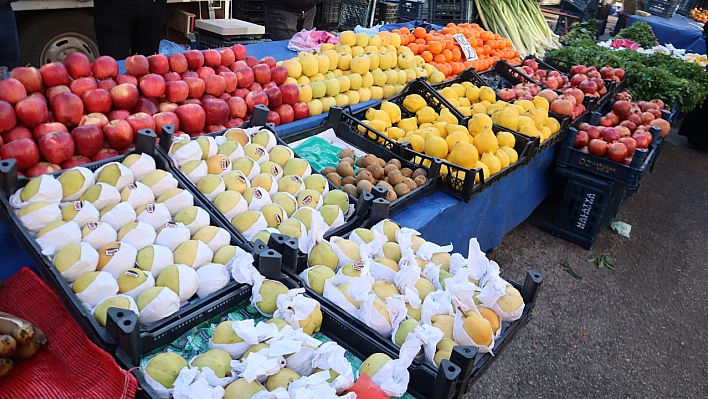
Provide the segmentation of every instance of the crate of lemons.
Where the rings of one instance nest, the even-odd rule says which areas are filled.
[[[299,93],[299,101],[307,103],[312,117],[328,111],[331,106],[353,105],[370,100],[379,100],[392,97],[402,91],[405,84],[416,78],[427,77],[435,82],[442,82],[445,76],[431,65],[426,63],[422,57],[415,55],[407,46],[402,46],[400,37],[397,33],[383,32],[372,34],[344,31],[339,34],[340,44],[335,45],[328,43],[322,45],[320,52],[300,52],[298,56],[278,63],[287,69],[288,77],[285,82],[298,85]]]

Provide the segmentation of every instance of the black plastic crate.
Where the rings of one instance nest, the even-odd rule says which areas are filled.
[[[374,22],[375,24],[386,23],[395,23],[397,18],[398,12],[399,2],[376,2],[376,9],[375,13],[376,17]]]
[[[230,47],[237,44],[241,44],[245,45],[267,41],[270,40],[265,38],[265,35],[254,35],[232,36],[224,36],[214,35],[213,33],[196,28],[195,33],[196,41],[198,49],[202,50],[206,49]]]
[[[622,184],[631,189],[637,188],[642,177],[655,155],[657,147],[661,145],[663,141],[659,139],[659,128],[653,127],[651,130],[653,138],[652,142],[648,149],[637,149],[632,160],[630,165],[621,164],[602,157],[584,153],[572,147],[578,130],[570,129],[566,139],[562,146],[557,160],[557,164],[562,167],[570,168],[599,176],[604,179]]]
[[[375,10],[372,10],[371,2],[368,0],[341,0],[339,31],[348,30],[353,30],[358,25],[365,27],[369,27],[372,15]]]
[[[0,198],[2,205],[0,215],[27,254],[32,258],[43,277],[58,295],[69,312],[91,340],[99,346],[109,351],[113,351],[118,343],[114,328],[99,326],[92,314],[77,299],[70,286],[57,271],[48,257],[42,255],[40,246],[29,234],[13,211],[8,201],[10,195],[28,183],[30,179],[22,177],[18,179],[14,160],[0,161],[0,175],[2,191]],[[164,336],[155,331],[163,331],[167,325],[178,323],[178,328],[171,333],[185,332],[188,326],[203,321],[213,307],[217,305],[228,292],[237,289],[241,285],[231,280],[227,286],[205,298],[195,300],[172,315],[148,325],[141,325],[136,334],[136,344],[148,351],[164,344]],[[119,156],[81,166],[93,171],[110,162],[120,162],[132,153],[143,153],[150,154],[154,151],[156,135],[153,131],[139,131],[136,149]],[[194,193],[194,205],[206,210],[209,215],[212,226],[226,228]],[[250,252],[251,248],[233,236],[230,244]],[[171,171],[160,157],[153,155],[157,169]],[[190,188],[178,180],[178,187],[191,193]],[[64,172],[60,171],[51,174],[57,176]]]
[[[424,20],[428,20],[428,5],[427,1],[417,1],[403,0],[399,2],[398,13],[398,21]]]
[[[555,224],[551,226],[551,233],[579,245],[589,250],[602,229],[606,228],[618,211],[621,204],[626,197],[628,189],[624,185],[578,171],[572,168],[559,167],[556,172],[568,178],[558,213],[555,220]]]
[[[499,340],[495,340],[494,353],[496,355],[506,348],[521,327],[530,322],[536,302],[538,291],[543,280],[543,276],[533,271],[528,271],[523,285],[511,280],[506,280],[520,292],[524,300],[525,306],[521,318],[513,322],[502,322],[502,331]],[[457,346],[451,357],[450,361],[458,366],[462,371],[455,397],[461,398],[473,384],[477,381],[496,358],[490,354],[479,354],[476,347]],[[380,334],[361,321],[353,317],[332,302],[305,285],[299,275],[304,268],[296,272],[292,267],[298,265],[284,263],[284,271],[300,281],[300,284],[304,286],[308,295],[316,299],[341,317],[346,318],[356,331],[360,331],[393,350],[398,351],[399,347],[389,339]],[[422,360],[416,359],[413,364],[418,365],[429,375],[426,380],[438,378],[444,367],[438,369]],[[276,240],[297,241],[286,236],[271,238],[269,245],[277,249]],[[282,250],[285,254],[289,251],[288,246],[298,245],[297,244],[284,245]],[[410,384],[414,384],[413,377]],[[427,398],[431,396],[420,396]]]
[[[444,25],[448,23],[471,23],[476,17],[476,8],[473,0],[428,0],[429,15],[428,19],[430,23]]]
[[[491,69],[478,74],[485,86],[491,87],[495,92],[504,88],[509,89],[520,83],[526,83],[535,84],[541,86],[540,84],[518,69],[513,67],[503,60],[501,61],[497,61]]]
[[[163,131],[157,153],[161,156],[166,164],[170,165],[170,169],[174,176],[185,185],[191,188],[194,196],[200,198],[207,208],[221,223],[226,225],[226,229],[234,236],[243,241],[250,244],[243,236],[230,222],[226,217],[217,210],[214,206],[179,169],[173,165],[169,155],[169,150],[172,140],[172,132],[167,131]],[[360,199],[349,195],[349,203],[354,205],[354,212],[345,223],[341,226],[328,230],[324,236],[327,237],[334,235],[340,235],[359,227],[366,218],[368,214],[370,205],[370,201],[360,201]],[[276,138],[277,144],[287,146],[278,135],[274,126],[265,122],[267,117],[268,111],[263,105],[257,105],[250,120],[239,128],[244,128],[262,125],[263,129],[271,131]],[[206,134],[203,136],[214,137],[223,135],[227,129],[226,130]],[[338,190],[339,188],[328,182],[330,190]],[[320,172],[311,167],[313,173],[320,174]],[[298,154],[294,154],[295,157],[299,158]],[[198,136],[191,139],[196,140]]]
[[[335,0],[333,1],[326,1],[321,3],[317,5],[317,11],[320,12],[321,19],[317,28],[321,30],[332,30],[336,31],[339,29],[339,25],[341,16],[341,0]]]
[[[599,2],[598,0],[562,0],[561,4],[565,7],[568,7],[578,11],[583,12],[587,10],[595,10],[598,8]]]
[[[678,0],[671,0],[667,1],[659,0],[648,0],[647,5],[646,3],[645,11],[649,13],[660,17],[669,18],[673,15],[677,8]]]
[[[678,3],[677,8],[675,13],[684,16],[688,17],[688,16],[693,9],[697,7],[700,2],[698,1],[700,0],[680,0]]]
[[[339,107],[332,107],[329,112],[328,119],[321,125],[286,137],[284,141],[288,144],[314,136],[328,129],[333,129],[337,137],[348,144],[370,154],[374,155],[387,161],[394,159],[400,160],[402,167],[407,167],[413,170],[420,166],[412,163],[391,151],[352,131],[351,126],[344,121],[343,109]],[[390,203],[389,216],[393,216],[414,203],[436,191],[440,179],[439,170],[441,164],[437,162],[428,167],[423,167],[427,173],[427,182],[423,185]],[[385,198],[387,189],[378,187],[371,193],[378,198]]]
[[[362,361],[375,353],[384,353],[393,359],[397,359],[399,351],[397,347],[392,347],[389,340],[381,341],[361,330],[356,328],[355,319],[348,314],[342,315],[337,310],[332,308],[329,301],[323,301],[316,297],[312,296],[310,291],[306,291],[305,295],[319,301],[323,317],[320,332],[337,343]],[[442,373],[429,373],[429,367],[414,363],[409,367],[410,379],[408,392],[416,397],[435,399],[451,399],[456,397],[461,381],[462,370],[451,361],[444,360],[441,366]],[[251,286],[247,286],[242,290],[231,293],[229,302],[222,305],[217,313],[212,314],[208,320],[224,315],[241,303],[249,300]],[[119,360],[127,368],[139,367],[140,358],[128,356],[129,347],[122,346],[117,351]],[[141,370],[133,370],[141,388],[145,389],[146,398],[158,399],[158,397],[145,381]],[[296,288],[300,285],[298,281],[283,275],[277,279],[290,288]],[[452,356],[463,356],[470,351],[469,347],[456,347]],[[125,337],[129,336],[132,332],[129,325],[123,332]],[[174,341],[178,336],[166,343]]]

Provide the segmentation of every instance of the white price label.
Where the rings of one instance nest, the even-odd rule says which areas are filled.
[[[459,44],[464,55],[466,60],[470,61],[478,59],[478,57],[474,49],[470,44],[467,39],[463,34],[456,34],[452,36]]]

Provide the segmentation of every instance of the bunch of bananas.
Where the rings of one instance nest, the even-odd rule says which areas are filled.
[[[28,359],[38,352],[42,347],[47,345],[48,341],[46,335],[37,327],[28,321],[7,313],[0,312],[0,377],[10,372],[13,367],[13,361],[24,360]]]

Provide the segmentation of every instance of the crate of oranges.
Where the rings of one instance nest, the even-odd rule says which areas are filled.
[[[402,45],[406,45],[415,55],[419,55],[428,63],[434,66],[443,74],[434,79],[431,75],[431,82],[434,83],[457,76],[461,71],[473,67],[477,71],[489,70],[498,60],[506,60],[512,65],[520,63],[520,54],[513,48],[510,40],[499,35],[485,30],[477,24],[457,24],[449,23],[439,31],[432,30],[428,31],[422,27],[417,27],[411,31],[407,27],[391,31],[400,34],[402,41]],[[457,34],[463,34],[475,51],[478,58],[474,60],[466,60],[460,46],[452,36]]]

